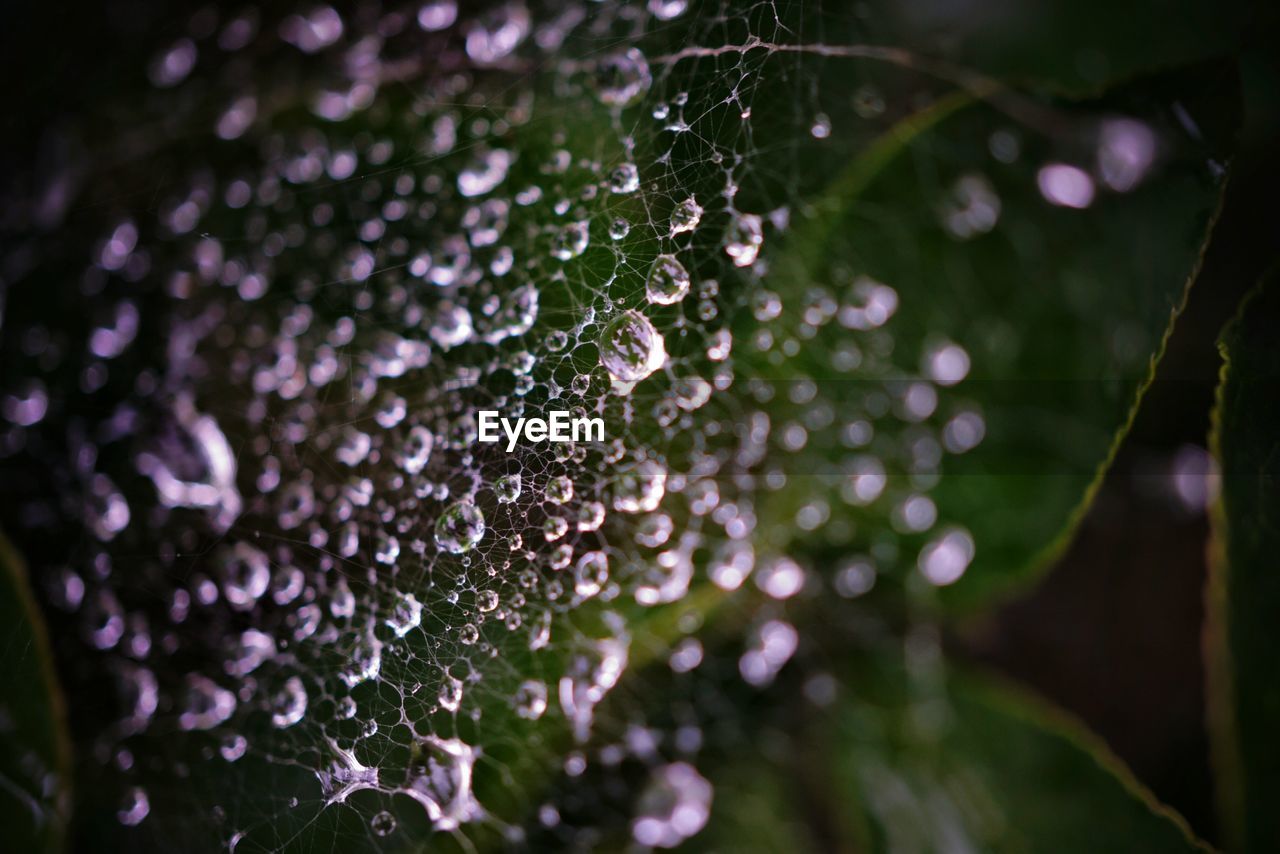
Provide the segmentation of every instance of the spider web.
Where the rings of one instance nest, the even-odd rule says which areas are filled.
[[[974,84],[875,47],[873,22],[813,3],[503,3],[475,11],[444,3],[197,14],[155,52],[128,131],[105,137],[88,174],[66,162],[33,205],[22,254],[66,275],[46,297],[23,296],[19,261],[5,273],[5,468],[21,481],[23,507],[6,508],[6,525],[21,535],[49,613],[83,766],[78,797],[112,834],[156,844],[237,849],[400,847],[435,830],[464,846],[582,840],[561,821],[598,822],[572,785],[587,768],[628,766],[616,808],[640,845],[675,845],[702,827],[713,789],[697,768],[704,723],[727,711],[705,698],[766,689],[802,641],[785,603],[806,588],[857,598],[884,575],[949,584],[973,559],[973,538],[938,515],[929,495],[942,460],[982,441],[983,416],[961,397],[969,357],[955,344],[914,329],[895,339],[896,290],[850,266],[807,290],[785,248],[795,220],[820,219],[823,188],[897,121]],[[516,418],[561,409],[605,419],[605,442],[504,447],[476,443],[478,409]],[[1000,198],[981,174],[938,183],[936,214],[959,240],[991,229]],[[104,202],[63,227],[72,187]],[[722,599],[736,602],[721,634],[700,639]],[[1017,148],[1016,133],[990,138],[996,157]],[[142,203],[129,194],[151,174],[161,176]],[[655,702],[644,685],[685,699]]]

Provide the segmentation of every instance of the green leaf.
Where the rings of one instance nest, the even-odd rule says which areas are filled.
[[[0,706],[0,816],[9,850],[57,850],[63,847],[70,806],[70,745],[66,729],[66,712],[54,672],[46,629],[27,582],[25,566],[6,538],[0,537],[0,625],[4,626],[0,656],[0,683],[6,686]]]
[[[792,234],[771,278],[788,308],[824,292],[853,303],[868,278],[894,289],[897,312],[882,328],[852,331],[834,322],[817,331],[785,368],[791,379],[802,368],[835,404],[832,423],[842,427],[880,409],[875,437],[866,447],[887,469],[890,486],[875,505],[844,510],[861,530],[843,541],[797,534],[777,524],[778,546],[806,552],[820,560],[854,551],[876,552],[894,504],[929,486],[940,524],[962,527],[976,543],[976,559],[961,580],[941,593],[951,606],[974,606],[1028,578],[1059,552],[1097,484],[1142,395],[1199,262],[1201,248],[1218,206],[1224,173],[1213,159],[1233,118],[1208,96],[1223,81],[1209,68],[1192,75],[1152,81],[1095,103],[1045,105],[1054,134],[1019,125],[992,103],[939,111],[940,121],[908,137],[894,155],[855,161]],[[1108,129],[1146,127],[1159,142],[1161,155],[1139,184],[1116,191],[1099,178],[1098,152]],[[902,414],[907,388],[927,371],[928,354],[957,343],[969,357],[968,373],[958,386],[940,388],[938,409],[923,419]],[[963,411],[979,415],[986,435],[974,450],[945,454],[939,466],[918,463],[913,443],[925,434],[915,421],[945,436],[946,422]],[[850,453],[834,429],[811,435],[789,471],[830,477],[830,506],[844,506],[839,489]],[[1081,210],[1048,202],[1040,169],[1063,164],[1092,173],[1093,198]],[[769,521],[788,520],[814,497],[813,478],[796,478],[794,484],[767,497]],[[975,227],[956,215],[958,200],[977,196],[990,216]],[[1190,131],[1174,115],[1151,105],[1178,100],[1209,128]],[[861,364],[843,374],[831,357],[853,342]],[[807,406],[779,402],[771,413],[776,422],[803,417]],[[909,556],[924,545],[923,538],[899,537],[897,550]],[[765,358],[755,368],[763,377],[786,380]],[[1017,153],[992,154],[1013,138]]]
[[[1232,851],[1271,851],[1280,845],[1280,826],[1275,819],[1275,801],[1280,792],[1280,744],[1275,728],[1280,715],[1280,685],[1275,664],[1275,617],[1280,604],[1280,577],[1276,572],[1276,555],[1280,553],[1280,355],[1274,333],[1280,320],[1280,276],[1273,272],[1243,303],[1238,317],[1224,333],[1220,343],[1223,360],[1211,445],[1222,474],[1220,497],[1212,509],[1211,577],[1208,589],[1209,629],[1207,633],[1211,732],[1223,825]]]
[[[1185,851],[1203,849],[1176,814],[1159,804],[1097,738],[1064,713],[1039,700],[1002,685],[953,673],[947,678],[946,697],[931,697],[911,710],[899,710],[884,726],[915,720],[920,723],[888,757],[881,752],[882,746],[866,740],[865,728],[846,724],[840,734],[849,746],[846,780],[862,792],[872,826],[887,834],[920,835],[920,851],[947,848],[949,839],[967,840],[970,850],[1103,851]],[[879,711],[865,704],[846,720],[851,724],[861,716],[877,717]],[[905,798],[899,802],[885,796],[891,786],[900,786]],[[936,725],[936,740],[920,732]]]
[[[739,763],[715,777],[717,798],[708,837],[723,850],[775,850],[779,839],[800,850],[1114,852],[1207,850],[1176,813],[1158,803],[1094,735],[1061,710],[1010,685],[955,670],[926,675],[905,670],[891,656],[864,662],[842,696],[826,709],[812,709],[785,730],[791,738],[782,764]]]

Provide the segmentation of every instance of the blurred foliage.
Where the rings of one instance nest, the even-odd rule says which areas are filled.
[[[991,169],[988,147],[994,135],[1009,127],[1005,114],[976,103],[926,129],[888,135],[902,150],[887,158],[876,148],[852,164],[814,208],[816,214],[792,236],[778,266],[786,304],[803,304],[804,289],[860,271],[894,285],[901,302],[893,321],[893,349],[903,377],[918,368],[897,354],[925,354],[931,346],[959,342],[972,362],[961,395],[985,420],[986,438],[974,451],[945,460],[934,493],[940,518],[963,525],[974,537],[978,558],[961,583],[942,591],[946,603],[973,607],[1043,568],[1059,552],[1125,430],[1192,279],[1220,195],[1225,157],[1235,118],[1234,102],[1219,95],[1232,75],[1216,65],[1127,87],[1098,102],[1044,111],[1046,127],[1019,135],[1025,158]],[[1096,134],[1109,115],[1140,115],[1175,143],[1164,153],[1158,177],[1130,193],[1103,195],[1086,212],[1046,205],[1036,188],[1035,164],[1096,144]],[[999,202],[1001,226],[959,240],[947,227],[945,206],[979,173]],[[840,347],[844,330],[829,327],[805,349],[800,362],[821,377],[823,358]],[[1194,136],[1180,130],[1169,113],[1143,114],[1143,106],[1166,98],[1185,104],[1205,127]],[[773,499],[778,518],[812,498],[813,483],[801,478],[791,491]],[[831,396],[846,406],[836,420],[850,422],[865,405],[856,383],[832,380],[849,391]],[[898,478],[914,470],[908,449],[873,444],[882,459],[898,460]],[[812,472],[837,448],[816,444],[807,449]],[[792,549],[815,549],[813,539],[798,535]]]
[[[1159,804],[1094,735],[1060,711],[1007,684],[961,670],[945,670],[940,660],[912,672],[903,667],[900,651],[882,650],[878,656],[863,656],[842,674],[842,690],[827,707],[814,708],[793,724],[794,761],[779,764],[740,762],[717,780],[719,797],[708,833],[711,847],[725,851],[1003,851],[1072,852],[1195,851],[1212,850],[1194,837],[1175,813]]]
[[[26,576],[26,568],[8,540],[0,534],[0,685],[6,686],[0,720],[0,821],[12,850],[58,850],[64,842],[71,805],[71,747],[66,728],[64,702],[58,686],[46,631]]]
[[[1219,797],[1229,849],[1235,851],[1274,851],[1280,844],[1280,825],[1273,806],[1280,787],[1280,744],[1276,738],[1276,723],[1280,718],[1280,687],[1274,655],[1277,610],[1280,606],[1280,577],[1275,568],[1280,549],[1280,354],[1275,335],[1280,318],[1280,276],[1273,272],[1244,300],[1239,317],[1225,330],[1220,345],[1223,363],[1211,445],[1221,471],[1221,494],[1213,510],[1213,541],[1209,595],[1210,712]]]

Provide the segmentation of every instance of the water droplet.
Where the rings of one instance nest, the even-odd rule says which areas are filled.
[[[816,139],[825,139],[829,137],[831,133],[831,121],[829,116],[824,113],[818,113],[814,118],[813,122],[810,128],[810,134]]]
[[[639,49],[631,47],[602,59],[596,69],[595,84],[598,97],[605,104],[616,107],[626,107],[640,98],[648,91],[652,81],[647,60]]]
[[[381,837],[385,837],[391,834],[395,829],[397,825],[396,819],[390,812],[383,810],[375,814],[370,821],[370,828],[375,835]]]
[[[570,260],[579,256],[585,251],[589,243],[589,224],[586,220],[565,225],[558,231],[553,240],[551,252],[554,257],[562,261]]]
[[[514,698],[516,712],[522,718],[529,720],[538,720],[546,710],[548,693],[546,685],[538,680],[526,680],[517,688]]]
[[[300,678],[294,676],[287,680],[284,687],[273,699],[271,705],[271,719],[274,726],[281,729],[287,728],[301,721],[306,711],[308,700],[307,692]]]
[[[634,192],[639,186],[639,173],[635,164],[628,162],[616,166],[610,174],[608,183],[610,191],[615,194],[628,194]]]
[[[482,64],[491,64],[511,54],[527,36],[532,25],[528,9],[521,3],[511,3],[491,9],[468,27],[465,43],[465,49],[468,56],[476,62]]]
[[[755,581],[758,587],[772,598],[779,599],[786,599],[797,594],[804,587],[805,577],[804,570],[794,561],[786,557],[781,557],[770,561],[756,572]]]
[[[646,284],[646,296],[649,302],[664,305],[674,304],[683,300],[690,288],[690,276],[686,268],[674,255],[664,254],[658,256],[651,268]]]
[[[747,650],[739,660],[739,671],[747,683],[757,687],[763,687],[771,683],[780,669],[788,662],[798,647],[799,637],[798,633],[792,625],[778,620],[770,620],[762,625],[755,633],[755,640],[753,646]]]
[[[448,351],[469,341],[473,334],[472,314],[464,307],[446,301],[440,306],[428,331],[429,337],[444,351]]]
[[[694,197],[690,196],[676,206],[671,215],[670,222],[670,235],[674,236],[678,234],[692,231],[699,225],[704,211]]]
[[[562,517],[556,516],[550,516],[544,522],[542,528],[545,540],[548,542],[554,542],[565,536],[569,529],[569,524],[567,520]]]
[[[661,464],[653,460],[646,460],[631,468],[620,473],[614,485],[613,505],[616,510],[626,513],[647,513],[656,509],[665,493],[666,488],[667,472]]]
[[[130,827],[139,825],[150,814],[150,805],[147,793],[141,788],[136,786],[128,788],[123,799],[121,807],[117,813],[118,820],[124,825]]]
[[[1068,164],[1054,163],[1042,167],[1037,174],[1037,183],[1044,198],[1052,204],[1073,209],[1084,209],[1092,204],[1095,194],[1095,188],[1092,177],[1082,169]]]
[[[574,571],[574,589],[578,595],[586,598],[596,595],[608,581],[609,575],[608,556],[602,551],[592,551],[584,554],[579,558]]]
[[[648,9],[658,20],[665,21],[671,20],[683,14],[688,9],[688,0],[649,0]]]
[[[463,693],[463,683],[455,677],[445,674],[438,693],[438,701],[441,707],[449,711],[457,711],[461,704]]]
[[[246,629],[233,645],[231,657],[224,662],[224,669],[232,676],[245,676],[253,672],[265,661],[275,654],[276,650],[275,640],[272,636],[256,629]]]
[[[397,637],[404,637],[407,633],[420,624],[423,610],[423,606],[412,593],[402,593],[396,592],[396,599],[390,613],[385,620],[385,624],[390,627]]]
[[[572,481],[569,477],[561,475],[550,479],[544,490],[544,499],[549,503],[556,505],[563,505],[572,499],[574,490]]]
[[[482,153],[467,167],[459,172],[457,182],[459,192],[465,197],[472,197],[484,195],[496,189],[506,177],[513,159],[512,154],[502,148]]]
[[[631,225],[626,219],[619,217],[613,220],[609,227],[609,235],[611,239],[616,241],[624,239],[630,233]]]
[[[726,239],[725,250],[736,267],[748,267],[756,261],[763,241],[762,220],[758,214],[738,214],[732,219]]]
[[[247,543],[237,543],[233,548],[223,550],[219,557],[219,568],[223,586],[223,594],[229,604],[238,611],[249,611],[265,591],[271,580],[271,569],[265,554]]]
[[[438,519],[435,529],[435,540],[440,549],[451,554],[462,554],[471,550],[482,538],[486,530],[485,520],[480,510],[471,501],[460,501],[449,506]]]
[[[495,483],[493,489],[499,503],[508,504],[515,502],[520,497],[522,490],[522,482],[521,475],[517,473],[500,477]]]
[[[247,740],[243,735],[237,734],[229,734],[223,737],[219,750],[221,757],[228,762],[234,762],[241,758],[246,753],[248,746]]]
[[[939,385],[948,386],[958,383],[968,374],[970,367],[970,359],[966,351],[958,345],[950,342],[942,342],[926,352],[922,367],[925,374]]]
[[[427,736],[414,744],[408,780],[403,792],[423,805],[437,830],[446,831],[455,829],[462,823],[482,815],[482,811],[472,795],[471,783],[475,754],[470,746],[457,739],[444,739],[434,736]]]
[[[231,717],[236,707],[236,700],[232,692],[221,687],[206,677],[196,674],[188,676],[185,707],[179,718],[179,726],[185,730],[207,730],[219,725]]]
[[[599,344],[601,365],[619,382],[628,383],[640,382],[666,363],[665,343],[662,336],[647,318],[632,309],[619,314],[604,327]]]
[[[692,766],[681,761],[655,769],[648,785],[639,799],[632,827],[633,838],[642,846],[672,848],[701,831],[708,821],[714,787]]]
[[[598,530],[604,522],[606,512],[603,503],[596,501],[584,502],[579,509],[577,520],[577,530],[584,532]]]
[[[456,21],[458,11],[456,2],[452,0],[430,0],[418,10],[417,20],[420,27],[425,31],[432,32],[446,29]]]
[[[490,318],[478,322],[482,339],[489,344],[496,344],[510,337],[522,335],[532,327],[537,318],[539,309],[539,291],[531,285],[523,285],[516,288],[503,298],[499,307]]]
[[[1108,121],[1103,124],[1098,145],[1097,157],[1098,171],[1104,183],[1114,191],[1127,192],[1135,188],[1146,174],[1154,159],[1157,147],[1157,141],[1154,133],[1147,125],[1132,119],[1122,118]]]
[[[931,583],[938,586],[944,586],[954,583],[962,576],[974,557],[975,547],[972,537],[965,530],[954,528],[947,531],[924,547],[919,556],[918,565],[920,572]]]
[[[370,633],[360,635],[348,657],[348,668],[339,674],[339,677],[349,688],[377,677],[381,670],[382,658],[382,643]]]

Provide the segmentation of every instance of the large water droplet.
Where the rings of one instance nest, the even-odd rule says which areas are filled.
[[[682,301],[690,289],[690,276],[686,268],[674,255],[664,254],[658,256],[651,268],[646,284],[646,296],[649,302],[664,305],[673,304]]]
[[[544,499],[549,503],[556,505],[563,505],[572,499],[574,491],[573,481],[567,476],[562,475],[550,479],[544,490]]]
[[[635,163],[626,162],[621,164],[614,168],[610,174],[608,183],[610,191],[615,194],[626,194],[634,192],[639,186],[639,174]]]
[[[493,489],[499,503],[508,504],[515,502],[520,497],[522,490],[522,482],[521,475],[517,473],[500,477],[495,483]]]
[[[666,363],[665,340],[648,319],[637,311],[629,310],[619,314],[605,326],[599,342],[600,362],[610,375],[620,382],[634,383],[644,379]]]
[[[470,791],[475,753],[470,746],[457,739],[444,739],[434,736],[427,736],[414,744],[407,785],[402,791],[423,805],[436,829],[445,831],[455,829],[462,823],[484,814]]]
[[[462,554],[472,549],[482,538],[486,530],[485,520],[480,510],[471,501],[461,501],[451,505],[442,513],[435,527],[435,540],[440,549],[452,554]]]

